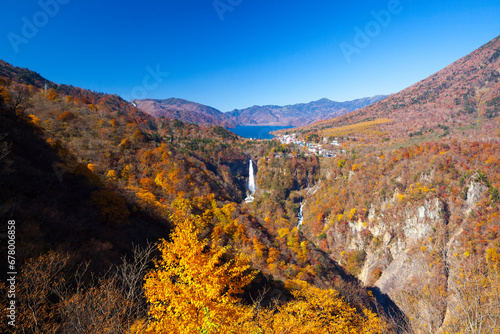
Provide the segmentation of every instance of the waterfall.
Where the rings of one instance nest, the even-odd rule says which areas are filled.
[[[254,194],[256,189],[255,180],[254,170],[252,161],[250,158],[249,165],[249,177],[248,188],[251,194]]]
[[[249,161],[249,172],[248,189],[250,193],[249,194],[246,198],[244,202],[249,203],[253,202],[254,198],[252,195],[254,194],[256,189],[255,176],[252,159],[251,161],[251,158]]]
[[[305,204],[305,202],[303,202],[302,204],[301,202],[300,209],[298,214],[298,218],[297,229],[301,228],[300,227],[303,223],[303,208]]]

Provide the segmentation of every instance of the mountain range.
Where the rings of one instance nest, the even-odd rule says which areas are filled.
[[[148,114],[155,117],[168,117],[180,120],[184,122],[205,125],[218,125],[230,128],[241,125],[289,126],[301,126],[310,124],[317,121],[330,119],[364,107],[381,100],[387,97],[387,95],[377,95],[377,96],[358,99],[352,101],[340,102],[336,102],[325,98],[307,103],[301,103],[292,105],[280,106],[275,105],[255,106],[244,109],[238,109],[228,112],[222,112],[214,108],[194,102],[176,98],[162,99],[140,99],[132,100],[131,103],[138,108]]]
[[[272,126],[276,125],[289,126],[297,126],[306,125],[321,120],[327,120],[359,109],[386,98],[388,95],[378,95],[376,96],[357,99],[352,101],[340,102],[332,101],[326,98],[310,102],[284,106],[269,105],[263,106],[255,106],[245,109],[233,110],[227,114],[238,124],[243,125],[261,125]]]

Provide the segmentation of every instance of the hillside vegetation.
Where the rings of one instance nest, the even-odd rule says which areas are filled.
[[[500,129],[498,121],[500,90],[500,37],[436,74],[373,105],[335,119],[288,131],[305,142],[283,144],[276,140],[257,141],[241,139],[221,126],[193,125],[169,118],[153,118],[116,96],[48,82],[36,73],[0,62],[0,215],[4,221],[16,220],[17,322],[16,333],[483,333],[500,331]],[[250,158],[254,163],[256,187],[252,200],[246,200]],[[328,147],[329,155],[317,155],[309,149],[313,144]],[[1,238],[8,236],[6,225],[2,225]],[[13,329],[2,321],[2,331]],[[3,304],[9,299],[2,293]]]
[[[379,333],[387,325],[377,314],[386,317],[374,296],[356,280],[298,233],[283,238],[273,232],[264,219],[254,215],[243,201],[250,157],[263,156],[279,144],[272,142],[260,143],[242,140],[222,127],[205,127],[168,119],[157,119],[144,114],[118,97],[50,83],[43,89],[44,81],[35,73],[5,65],[2,72],[10,75],[2,80],[0,124],[2,216],[16,221],[17,254],[16,259],[18,268],[16,332],[44,333],[61,332],[109,333],[132,332],[172,332],[167,318],[158,315],[156,299],[179,310],[184,302],[192,307],[183,315],[198,318],[186,327],[176,326],[177,332],[238,332],[242,326],[253,332],[266,329],[301,328],[302,332],[322,332],[328,322],[311,319],[320,307],[327,317],[341,318],[345,332]],[[188,278],[189,289],[206,289],[207,302],[198,303],[195,295],[171,301],[165,293],[184,287],[183,282],[154,293],[148,278],[157,277],[159,285],[168,275],[167,256],[194,261],[205,259],[207,270],[202,278]],[[233,323],[233,308],[244,312],[237,323]],[[299,318],[293,310],[298,307],[311,309]],[[331,304],[320,299],[324,293],[332,296]],[[218,290],[206,285],[211,280],[219,283]],[[187,262],[186,268],[196,267],[198,262]],[[166,282],[179,279],[174,272]],[[7,323],[2,322],[2,330],[11,330]],[[182,239],[192,243],[182,249]],[[220,283],[218,276],[231,279]],[[3,302],[7,302],[7,293],[2,293]],[[177,253],[164,253],[177,248]]]

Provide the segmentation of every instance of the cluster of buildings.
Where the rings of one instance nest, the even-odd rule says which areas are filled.
[[[323,148],[326,145],[340,146],[337,140],[333,140],[330,144],[326,138],[323,138],[323,144],[314,143],[310,143],[302,141],[297,138],[296,134],[291,134],[289,135],[278,136],[276,139],[280,141],[283,144],[295,144],[303,147],[307,150],[309,154],[326,157],[333,157],[337,154],[334,151]]]

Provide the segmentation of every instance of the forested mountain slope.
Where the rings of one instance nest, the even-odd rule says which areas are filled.
[[[500,222],[500,155],[499,101],[500,97],[500,37],[487,44],[432,76],[380,102],[336,119],[293,130],[300,137],[312,143],[335,138],[341,145],[325,145],[334,152],[335,158],[320,158],[320,175],[308,191],[293,195],[301,201],[304,220],[300,231],[350,272],[365,283],[388,295],[408,317],[412,330],[419,333],[495,332],[499,330],[500,288],[500,237],[498,233]],[[260,165],[261,188],[272,189],[272,179],[281,172],[275,159],[268,159]]]
[[[283,144],[276,140],[262,141],[243,140],[220,126],[199,126],[168,118],[154,118],[117,97],[48,82],[35,73],[2,63],[0,150],[1,216],[18,221],[21,274],[19,281],[20,315],[32,331],[137,332],[273,332],[322,333],[326,331],[361,333],[494,333],[500,329],[500,143],[498,118],[500,43],[499,37],[436,74],[373,105],[338,118],[292,131],[307,144]],[[254,160],[256,190],[248,200],[249,159]],[[148,260],[147,242],[158,240],[154,267]],[[82,272],[81,261],[93,257],[91,268],[99,279]],[[39,283],[38,278],[51,282],[33,296],[26,293]],[[330,154],[314,154],[316,145],[322,145]],[[133,242],[147,248],[142,251],[127,244]],[[34,315],[28,310],[35,305],[42,311]],[[130,258],[118,268],[122,253]],[[92,301],[99,300],[107,307],[96,308]],[[282,303],[272,303],[276,296]]]
[[[186,100],[175,98],[161,100],[149,99],[132,100],[131,103],[144,112],[155,117],[166,117],[180,120],[186,123],[191,123],[203,125],[217,125],[227,127],[233,127],[238,124],[226,114],[214,108]]]
[[[478,133],[484,138],[496,138],[500,104],[500,36],[440,71],[400,92],[392,95],[384,100],[359,110],[331,120],[316,123],[298,130],[304,133],[314,132],[326,136],[353,136],[361,138],[370,138],[371,142],[378,142],[382,140],[404,141],[411,137],[416,141],[426,141],[438,139],[442,137],[463,138],[477,138]]]
[[[166,118],[158,119],[145,114],[116,96],[92,92],[78,88],[50,83],[34,72],[2,64],[3,79],[0,86],[1,212],[2,219],[16,220],[18,281],[17,310],[18,331],[53,333],[57,332],[124,333],[156,332],[163,320],[157,317],[148,319],[156,310],[147,302],[162,298],[163,302],[174,301],[163,293],[180,288],[181,284],[163,288],[161,294],[156,293],[151,284],[166,284],[172,280],[154,279],[153,265],[149,260],[153,251],[149,243],[174,241],[175,245],[155,251],[159,272],[165,270],[162,264],[176,248],[181,258],[197,260],[186,252],[211,249],[210,261],[201,264],[189,263],[176,265],[203,294],[188,295],[174,303],[180,308],[190,304],[197,298],[206,298],[197,310],[193,309],[188,323],[178,323],[178,329],[185,325],[222,329],[243,325],[238,323],[227,324],[227,314],[239,310],[244,328],[275,330],[286,327],[299,328],[305,334],[313,323],[317,330],[332,325],[324,320],[337,315],[346,320],[341,324],[354,331],[378,334],[385,325],[376,314],[388,320],[383,308],[368,290],[295,229],[285,234],[278,232],[273,221],[255,214],[252,206],[244,203],[249,158],[257,159],[281,148],[277,142],[258,142],[242,140],[223,128],[193,125]],[[243,286],[229,280],[221,289],[205,283],[216,276],[212,266],[230,269],[235,262],[234,280],[245,277]],[[310,309],[300,320],[293,317],[295,307]],[[327,311],[324,318],[315,318],[318,306]],[[310,160],[302,156],[296,163],[307,168]],[[145,276],[154,282],[142,289]],[[331,303],[325,305],[321,295],[328,295]],[[275,306],[271,301],[277,297],[283,303]],[[2,239],[7,235],[7,227],[2,225]],[[176,234],[169,234],[180,226],[185,226]],[[184,242],[191,242],[189,248],[181,248]],[[201,272],[193,272],[188,268],[200,268]],[[27,81],[19,80],[19,72]],[[4,303],[8,294],[2,293]]]

